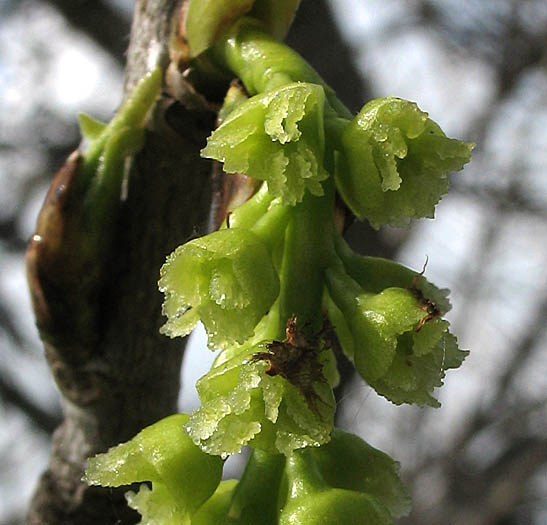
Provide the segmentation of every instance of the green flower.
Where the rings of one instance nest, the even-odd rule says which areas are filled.
[[[221,230],[201,238],[195,239],[176,249],[167,259],[161,270],[160,290],[166,293],[162,311],[169,318],[162,331],[171,337],[187,335],[198,321],[202,321],[208,334],[210,347],[223,347],[232,342],[242,342],[253,334],[255,326],[267,312],[279,293],[279,281],[267,246],[254,234],[247,230],[235,228]]]
[[[302,383],[299,375],[284,377],[283,363],[274,366],[267,359],[268,347],[264,344],[242,346],[239,353],[225,361],[220,353],[218,363],[196,383],[202,406],[192,414],[186,426],[188,433],[196,445],[209,454],[225,456],[240,452],[242,445],[249,445],[256,449],[277,453],[288,453],[294,449],[323,444],[330,440],[335,404],[331,387],[322,374],[312,381],[302,373]],[[226,349],[230,356],[234,350]]]
[[[224,171],[242,173],[267,182],[272,195],[281,197],[284,204],[292,205],[301,201],[306,190],[315,195],[324,195],[320,182],[329,176],[323,167],[324,143],[323,110],[325,94],[321,86],[309,83],[297,82],[253,97],[238,106],[209,138],[206,146],[202,151],[202,156],[224,162]]]
[[[143,484],[138,494],[129,492],[126,496],[131,507],[139,511],[143,518],[142,524],[189,524],[190,516],[213,494],[221,479],[223,462],[220,458],[206,454],[194,445],[183,429],[189,417],[185,414],[178,414],[166,418],[144,429],[132,439],[90,459],[84,479],[90,484],[114,487],[145,481],[152,481],[152,490]]]
[[[467,353],[458,349],[455,337],[448,332],[449,323],[441,318],[448,306],[444,290],[438,290],[419,275],[399,265],[382,259],[364,258],[360,267],[356,257],[347,262],[351,277],[342,268],[330,269],[326,272],[328,293],[327,309],[345,352],[353,361],[358,372],[377,392],[396,404],[413,403],[424,405],[439,406],[438,402],[431,394],[435,387],[441,386],[447,369],[459,367]],[[376,268],[378,282],[385,286],[388,275],[399,285],[406,281],[409,288],[397,286],[386,287],[379,292],[374,282],[375,274],[370,272]]]
[[[410,218],[433,217],[435,205],[448,190],[448,173],[459,170],[469,161],[473,144],[446,137],[441,128],[412,102],[392,97],[374,99],[366,104],[345,130],[342,137],[343,152],[338,155],[336,175],[337,188],[352,211],[360,219],[367,218],[375,229],[384,224],[405,225]]]

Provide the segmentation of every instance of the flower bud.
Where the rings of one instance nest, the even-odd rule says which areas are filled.
[[[292,453],[287,459],[288,499],[280,515],[279,525],[294,525],[298,524],[315,525],[330,523],[341,523],[349,525],[392,525],[393,521],[387,508],[379,501],[369,494],[357,491],[335,488],[329,486],[319,472],[316,462],[308,451]]]
[[[446,369],[459,367],[467,353],[458,348],[456,338],[448,332],[449,323],[440,317],[444,312],[432,298],[439,297],[439,305],[448,305],[443,292],[429,284],[422,288],[434,294],[426,298],[422,290],[413,285],[409,288],[389,287],[377,293],[365,291],[360,285],[341,268],[331,269],[326,272],[328,292],[333,303],[328,308],[344,350],[353,361],[358,372],[377,392],[396,404],[409,403],[424,405],[439,406],[438,402],[431,394],[435,387],[442,386]],[[366,265],[372,268],[382,261],[377,259],[372,265],[367,260]],[[373,276],[366,277],[367,286],[372,286]]]

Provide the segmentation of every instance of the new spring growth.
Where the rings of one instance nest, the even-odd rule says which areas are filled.
[[[197,523],[247,523],[262,500],[265,522],[293,524],[332,523],[388,524],[408,510],[409,499],[397,476],[398,465],[357,438],[333,429],[335,405],[332,389],[338,380],[333,349],[340,345],[367,383],[392,402],[439,406],[433,395],[448,369],[458,367],[465,357],[442,316],[449,310],[446,291],[437,289],[419,273],[387,260],[357,255],[346,244],[333,220],[336,196],[360,219],[367,219],[374,228],[386,224],[407,224],[412,218],[433,217],[434,207],[448,188],[448,172],[461,169],[469,159],[473,145],[449,137],[413,103],[392,97],[372,100],[354,118],[306,61],[273,37],[267,14],[272,0],[209,2],[190,1],[187,22],[190,48],[197,56],[192,64],[202,61],[240,79],[249,97],[227,98],[219,128],[212,133],[201,155],[223,162],[224,171],[243,173],[262,182],[262,186],[248,201],[232,211],[221,230],[178,247],[162,268],[159,286],[165,295],[166,335],[187,335],[200,319],[208,333],[209,347],[221,349],[212,369],[196,383],[202,405],[178,428],[185,441],[206,457],[227,457],[249,444],[255,452],[240,483],[214,481],[200,497],[203,507],[194,514]],[[153,480],[153,493],[130,497],[133,505],[152,519],[154,504],[160,514],[169,506],[167,478],[142,478]],[[118,463],[100,459],[87,478],[98,483],[112,483],[106,472],[118,468]],[[261,499],[260,482],[249,483],[262,468],[262,475],[271,474],[271,500]],[[295,0],[280,1],[283,29],[294,11]],[[283,476],[279,476],[280,463],[286,468]],[[240,18],[244,12],[258,18]],[[278,480],[286,478],[289,489]]]
[[[105,281],[111,278],[110,257],[121,205],[122,182],[126,173],[126,161],[138,152],[144,142],[145,126],[160,90],[162,73],[158,67],[142,79],[109,124],[104,124],[84,115],[80,115],[80,126],[84,139],[81,149],[71,154],[52,182],[38,218],[36,230],[29,244],[26,255],[27,273],[37,323],[41,337],[45,341],[70,348],[74,339],[89,341],[98,336],[100,320],[96,317],[98,310],[93,307]]]
[[[331,390],[338,380],[333,353],[326,349],[318,356],[317,367],[309,366],[301,353],[313,350],[294,347],[288,342],[267,342],[268,319],[258,327],[254,340],[240,347],[233,347],[220,353],[211,370],[196,383],[202,406],[192,414],[186,428],[191,438],[206,452],[223,456],[239,452],[244,444],[271,453],[289,453],[294,449],[326,443],[329,439],[333,423],[335,401]],[[285,355],[269,353],[271,348],[286,344]],[[310,353],[311,363],[315,363],[316,353]],[[275,355],[281,358],[274,363],[270,360]],[[296,353],[296,360],[292,357],[291,352]]]
[[[280,40],[284,38],[293,19],[300,0],[233,0],[229,1],[207,0],[189,1],[186,17],[186,38],[192,56],[197,56],[211,46],[223,33],[228,28],[242,16],[248,14],[261,22],[271,35]]]
[[[334,430],[331,442],[323,447],[294,452],[286,458],[286,474],[288,482],[288,491],[286,503],[281,511],[278,523],[283,525],[298,524],[317,525],[331,523],[389,525],[393,523],[394,518],[408,513],[410,500],[398,476],[398,465],[386,455],[371,447],[358,437],[338,430]]]
[[[473,144],[447,138],[439,126],[412,102],[392,97],[385,97],[368,102],[346,128],[342,136],[342,150],[337,154],[336,182],[338,190],[353,213],[360,219],[367,219],[376,228],[384,224],[407,225],[410,218],[433,217],[435,205],[448,190],[448,173],[460,170],[469,160]]]
[[[423,405],[440,406],[432,394],[434,388],[441,386],[446,370],[459,367],[468,353],[458,348],[456,338],[448,332],[449,323],[441,318],[451,307],[446,297],[448,290],[440,290],[430,283],[421,275],[393,262],[378,258],[357,256],[340,237],[335,240],[339,262],[326,271],[327,292],[326,306],[342,347],[346,354],[355,364],[357,371],[377,392],[396,404],[413,403]]]
[[[227,98],[222,124],[212,133],[201,155],[221,161],[226,172],[240,172],[264,182],[257,194],[231,214],[223,229],[178,248],[163,267],[160,287],[166,295],[164,311],[168,319],[163,331],[172,336],[187,334],[200,318],[208,334],[210,346],[225,349],[215,367],[197,383],[202,406],[193,414],[185,427],[195,443],[208,453],[225,456],[239,451],[243,445],[287,454],[296,449],[326,443],[331,433],[334,408],[331,387],[325,373],[326,323],[332,327],[348,357],[354,361],[357,371],[377,392],[395,403],[438,404],[431,392],[442,383],[446,369],[458,367],[465,356],[441,317],[449,307],[443,294],[417,273],[388,261],[359,257],[340,238],[333,220],[335,190],[358,218],[367,218],[374,227],[432,215],[434,206],[448,187],[447,172],[461,168],[469,158],[472,145],[446,137],[439,127],[412,103],[390,97],[369,102],[353,120],[340,101],[301,57],[265,33],[255,21],[243,18],[234,24],[211,48],[208,59],[238,75],[252,97],[235,105]],[[299,330],[309,327],[301,345],[284,333],[293,318]],[[322,310],[326,309],[329,319],[324,321]]]
[[[392,523],[394,518],[406,515],[411,501],[398,475],[399,465],[384,453],[372,447],[355,435],[335,429],[329,444],[319,448],[314,447],[303,453],[273,454],[257,450],[252,451],[240,480],[220,481],[223,465],[221,458],[202,453],[180,429],[189,419],[184,413],[164,419],[146,428],[129,441],[91,459],[84,479],[91,484],[114,487],[143,482],[138,491],[125,494],[130,506],[142,515],[142,525],[209,525],[218,523],[275,525],[279,523],[325,523],[321,519],[328,515],[332,520],[326,523],[360,523],[364,516],[373,524]]]
[[[284,204],[294,204],[301,201],[306,190],[315,195],[323,195],[321,181],[329,176],[323,167],[324,147],[324,129],[323,122],[324,90],[319,84],[293,83],[276,90],[253,97],[239,106],[208,139],[207,146],[202,151],[203,156],[223,161],[224,171],[231,173],[243,173],[268,182],[268,187],[273,196],[281,197]]]
[[[224,229],[201,238],[193,240],[178,248],[168,258],[161,270],[160,288],[165,294],[163,310],[168,319],[161,331],[172,337],[186,335],[193,329],[198,320],[202,321],[208,333],[210,346],[214,348],[225,347],[231,343],[242,343],[253,334],[256,325],[268,311],[279,291],[278,277],[271,261],[271,256],[267,246],[260,238],[249,230],[234,228]]]
[[[166,418],[144,429],[132,439],[90,459],[84,480],[93,485],[116,487],[137,482],[152,482],[152,489],[143,483],[138,493],[128,492],[126,496],[131,507],[139,511],[143,518],[142,523],[183,524],[190,523],[190,517],[214,492],[221,480],[223,462],[219,457],[206,454],[193,444],[189,437],[184,433],[183,428],[188,419],[187,414],[178,414]]]

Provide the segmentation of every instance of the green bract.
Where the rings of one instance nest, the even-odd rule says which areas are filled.
[[[209,337],[209,344],[214,347],[223,347],[232,342],[242,342],[252,334],[258,322],[267,312],[279,293],[279,283],[267,246],[254,234],[247,230],[234,228],[221,230],[201,238],[195,239],[176,249],[168,258],[161,270],[160,288],[165,294],[163,310],[168,319],[161,331],[172,337],[189,334],[199,319],[203,322]]]
[[[373,100],[366,104],[345,130],[342,137],[343,151],[337,158],[336,182],[338,190],[354,214],[361,219],[367,218],[375,228],[385,224],[401,225],[407,223],[409,218],[433,217],[435,205],[448,189],[448,173],[462,168],[469,161],[473,144],[447,138],[438,125],[434,122],[412,102],[392,97],[387,97]]]
[[[222,161],[224,171],[242,173],[267,182],[272,195],[281,197],[284,204],[294,204],[301,201],[306,189],[314,195],[323,195],[323,189],[320,182],[329,176],[323,167],[324,145],[323,111],[324,93],[322,86],[308,83],[292,83],[278,89],[254,96],[236,108],[209,138],[207,145],[202,151],[202,156]]]
[[[212,495],[220,481],[222,472],[223,462],[220,458],[203,453],[184,432],[183,428],[188,419],[188,415],[178,414],[166,418],[146,428],[129,441],[121,444],[89,460],[89,467],[86,471],[85,480],[91,484],[115,487],[143,481],[152,481],[152,491],[144,484],[138,494],[129,493],[128,500],[131,506],[140,512],[143,517],[142,524],[180,524],[189,523],[189,517],[205,501]]]
[[[224,456],[239,452],[242,446],[247,444],[257,449],[277,453],[288,453],[292,450],[308,446],[316,446],[328,442],[332,428],[335,403],[331,388],[325,379],[321,378],[302,389],[279,375],[272,376],[265,373],[269,365],[265,360],[253,359],[254,355],[265,351],[267,347],[263,344],[242,349],[240,353],[216,366],[195,384],[202,404],[200,408],[192,414],[186,428],[193,441],[207,453]]]

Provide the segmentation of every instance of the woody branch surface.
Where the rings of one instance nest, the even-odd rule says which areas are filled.
[[[38,221],[37,235],[30,242],[27,254],[27,267],[37,323],[44,345],[46,357],[62,396],[64,419],[54,434],[48,470],[41,477],[30,507],[28,522],[32,524],[87,523],[135,523],[139,517],[127,508],[122,493],[88,486],[81,482],[87,458],[133,436],[144,427],[175,411],[179,388],[179,372],[182,355],[181,342],[161,336],[158,330],[162,323],[161,296],[157,290],[157,277],[165,256],[206,222],[210,198],[210,163],[199,158],[199,152],[213,123],[207,111],[188,110],[164,95],[157,104],[147,127],[144,146],[132,161],[127,180],[127,195],[119,200],[115,218],[108,226],[100,252],[84,255],[85,240],[69,236],[79,205],[73,199],[74,173],[80,159],[76,153],[72,155],[53,181]],[[128,52],[127,93],[145,72],[150,53],[159,53],[161,65],[166,66],[170,21],[177,3],[172,0],[136,1],[130,48]]]

